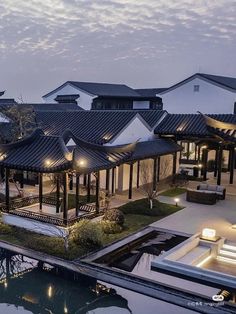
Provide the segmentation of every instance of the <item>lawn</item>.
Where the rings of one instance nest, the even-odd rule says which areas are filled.
[[[175,187],[177,188],[172,188],[161,193],[160,195],[165,196],[171,197],[175,197],[182,194],[186,192],[186,188]]]
[[[183,208],[182,207],[164,203],[154,200],[153,204],[153,208],[151,211],[149,208],[147,199],[142,199],[136,201],[130,202],[124,205],[119,208],[123,213],[125,217],[125,223],[121,232],[113,234],[106,234],[104,233],[100,222],[94,222],[89,230],[88,235],[91,239],[95,237],[95,229],[99,231],[101,246],[103,246],[127,236],[132,233],[136,232],[142,228],[179,210]],[[11,243],[27,247],[36,250],[67,259],[74,259],[88,253],[92,250],[87,246],[79,245],[72,237],[69,241],[69,251],[65,254],[64,247],[64,243],[63,239],[45,236],[16,227],[9,226],[2,223],[0,223],[0,240],[4,240]],[[76,229],[78,233],[80,229]]]

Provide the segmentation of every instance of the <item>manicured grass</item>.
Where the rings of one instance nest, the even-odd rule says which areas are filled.
[[[103,246],[127,236],[156,221],[176,212],[183,207],[163,203],[156,200],[153,201],[153,210],[149,209],[149,204],[147,199],[143,199],[131,202],[130,202],[118,208],[125,214],[125,221],[123,229],[120,233],[112,234],[106,234],[104,233],[100,222],[94,222],[90,232],[91,238],[95,235],[94,231],[95,227],[100,230],[101,239],[101,243]],[[65,254],[64,247],[64,241],[60,238],[45,236],[16,227],[5,225],[0,222],[0,240],[4,240],[8,242],[26,247],[60,257],[71,260],[79,257],[90,252],[94,248],[84,247],[83,245],[79,245],[72,236],[69,240],[69,251]],[[80,232],[80,229],[76,229],[76,232]]]
[[[137,215],[137,214],[141,215],[150,216],[154,216],[160,219],[161,216],[161,218],[169,215],[183,208],[184,207],[176,206],[171,204],[163,203],[157,200],[153,200],[153,208],[149,210],[149,203],[147,199],[141,199],[131,202],[130,202],[124,205],[119,208],[124,214],[132,214]]]
[[[177,188],[172,188],[161,193],[160,195],[164,196],[173,197],[180,195],[186,192],[186,188],[185,188],[175,187]]]

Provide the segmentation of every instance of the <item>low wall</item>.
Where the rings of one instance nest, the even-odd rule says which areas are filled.
[[[22,217],[17,216],[6,213],[2,213],[2,219],[5,224],[11,225],[29,230],[37,233],[55,237],[62,237],[66,235],[67,233],[67,229],[62,227],[56,226],[49,224]]]

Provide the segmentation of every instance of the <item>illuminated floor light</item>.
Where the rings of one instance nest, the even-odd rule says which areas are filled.
[[[212,258],[211,255],[209,256],[202,261],[197,264],[196,267],[201,267]]]

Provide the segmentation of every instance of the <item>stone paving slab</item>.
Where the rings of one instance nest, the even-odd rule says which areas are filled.
[[[187,194],[183,194],[179,196],[180,201],[178,205],[184,206],[185,208],[169,216],[150,225],[153,227],[162,228],[175,231],[188,233],[193,234],[203,231],[201,230],[206,227],[216,229],[218,235],[226,238],[230,241],[236,243],[236,229],[232,229],[232,224],[236,224],[236,195],[227,195],[225,200],[219,201],[214,205],[205,205],[188,202],[185,199]],[[159,196],[160,201],[174,204],[174,198]]]

